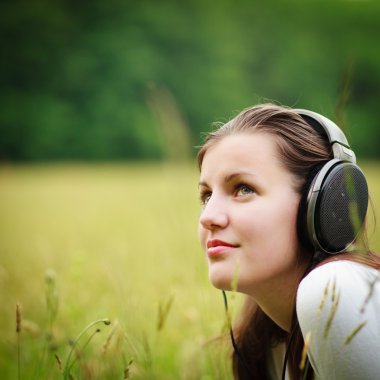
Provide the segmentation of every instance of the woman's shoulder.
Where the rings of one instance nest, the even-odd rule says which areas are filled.
[[[343,323],[348,323],[351,318],[345,313],[350,312],[354,313],[355,317],[370,317],[372,312],[380,313],[380,271],[376,269],[363,264],[349,260],[338,260],[329,262],[318,267],[313,270],[303,279],[299,285],[297,293],[297,313],[299,318],[305,317],[313,320],[317,318],[329,317],[329,313],[334,312],[334,316],[341,315],[343,318]]]
[[[377,353],[380,352],[380,324],[378,320],[380,313],[380,272],[373,268],[357,262],[346,260],[339,260],[329,262],[314,269],[301,281],[297,294],[297,315],[303,336],[310,335],[309,357],[317,375],[323,378],[369,379],[380,371],[380,362],[377,357]],[[352,363],[348,363],[351,359]]]
[[[380,271],[362,263],[350,260],[335,260],[319,266],[312,270],[301,282],[299,286],[298,293],[299,296],[306,292],[317,293],[325,293],[327,288],[331,285],[334,290],[339,285],[341,289],[340,290],[348,289],[353,290],[355,295],[359,292],[367,292],[371,283],[372,284],[380,283]]]

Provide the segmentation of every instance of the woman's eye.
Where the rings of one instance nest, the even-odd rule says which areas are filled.
[[[205,192],[200,194],[200,201],[203,206],[207,204],[211,196],[211,192]]]
[[[247,185],[238,185],[236,188],[236,196],[243,196],[254,193],[255,192],[252,187],[251,187]]]

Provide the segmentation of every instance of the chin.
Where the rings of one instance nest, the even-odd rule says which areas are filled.
[[[212,285],[217,289],[229,291],[234,290],[240,292],[242,287],[246,281],[243,275],[239,270],[239,264],[237,261],[231,265],[231,264],[224,261],[217,261],[213,262],[208,262],[208,269],[209,279]],[[236,285],[236,280],[239,282]]]
[[[231,275],[231,273],[224,273],[210,270],[209,273],[209,279],[213,286],[218,289],[228,291],[232,289],[232,286],[231,286],[233,279]]]

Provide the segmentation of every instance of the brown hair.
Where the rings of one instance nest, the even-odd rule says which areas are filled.
[[[314,126],[309,125],[304,119],[293,110],[289,108],[272,104],[262,104],[244,110],[231,120],[216,130],[208,134],[197,156],[199,169],[201,170],[203,159],[208,149],[227,136],[238,134],[257,133],[265,133],[274,136],[278,149],[280,161],[289,172],[293,174],[295,190],[301,194],[318,167],[333,157],[333,153],[327,138],[319,133]],[[242,380],[251,378],[260,379],[268,379],[267,359],[269,350],[281,342],[286,342],[289,347],[288,365],[292,379],[313,379],[313,368],[309,368],[305,378],[299,366],[304,343],[295,311],[295,299],[291,330],[293,337],[289,343],[289,334],[274,323],[260,308],[253,299],[248,297],[238,325],[233,328],[239,353],[233,352],[232,357],[235,378]],[[347,254],[339,255],[334,260],[341,258],[363,262],[380,270],[380,258],[368,251],[364,259],[362,255],[358,260],[354,255]],[[311,270],[313,252],[309,249],[299,249],[298,255],[306,256],[303,260],[307,259],[310,263],[309,270]],[[249,373],[245,367],[249,366]]]

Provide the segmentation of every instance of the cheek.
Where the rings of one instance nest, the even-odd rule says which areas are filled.
[[[206,245],[206,232],[205,230],[199,222],[198,227],[198,237],[201,244],[204,249]]]
[[[274,250],[283,250],[294,249],[297,244],[297,231],[296,227],[297,223],[298,205],[298,198],[291,199],[287,198],[286,200],[275,202],[266,202],[262,204],[260,208],[251,213],[252,217],[250,223],[247,216],[245,223],[242,223],[243,227],[245,225],[244,231],[245,236],[249,236],[256,244],[260,244],[274,254]]]
[[[294,256],[294,254],[298,249],[297,223],[298,209],[298,204],[297,200],[293,201],[294,202],[289,202],[288,207],[282,208],[282,212],[278,212],[273,215],[272,224],[272,230],[269,234],[269,244],[272,244],[272,249],[280,251],[284,254],[284,259],[288,256]]]

